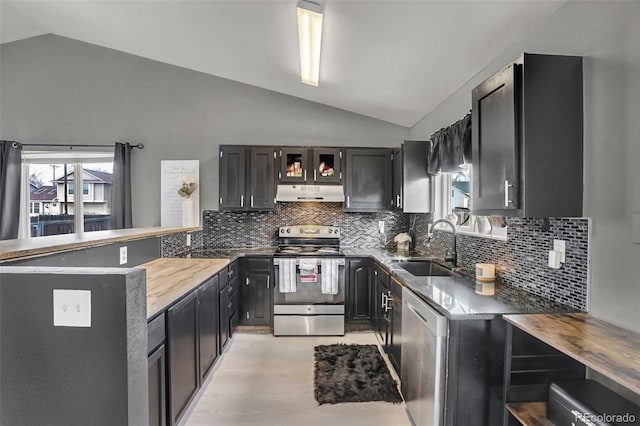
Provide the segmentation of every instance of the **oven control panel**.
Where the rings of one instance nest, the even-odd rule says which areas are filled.
[[[299,237],[322,238],[340,238],[340,228],[335,226],[315,225],[292,225],[290,226],[283,226],[279,228],[279,237]]]

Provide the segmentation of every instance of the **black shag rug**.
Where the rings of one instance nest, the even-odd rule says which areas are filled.
[[[402,402],[402,398],[385,362],[376,345],[334,344],[332,345],[321,345],[315,347],[315,396],[319,404],[331,404],[349,402],[384,401],[398,403]]]

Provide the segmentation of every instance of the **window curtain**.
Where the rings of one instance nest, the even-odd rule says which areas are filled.
[[[439,130],[432,135],[430,139],[431,143],[431,149],[429,155],[427,170],[429,175],[435,175],[440,172],[457,172],[461,164],[471,163],[471,114],[467,114],[465,117],[448,127]]]
[[[22,145],[14,141],[8,141],[2,140],[0,143],[0,240],[13,239],[17,238],[19,229],[20,211],[21,173],[21,163]]]
[[[132,227],[132,206],[131,183],[131,152],[133,147],[128,143],[115,142],[114,161],[112,180],[111,203],[111,229],[123,229]]]

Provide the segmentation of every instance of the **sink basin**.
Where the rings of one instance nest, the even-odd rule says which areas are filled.
[[[438,264],[428,260],[410,260],[406,261],[401,261],[397,263],[398,266],[415,276],[457,276],[459,275],[446,268]]]

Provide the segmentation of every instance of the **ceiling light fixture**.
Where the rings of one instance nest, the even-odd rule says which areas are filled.
[[[319,74],[321,45],[323,14],[323,9],[321,5],[303,0],[300,0],[297,5],[298,30],[299,38],[300,62],[301,77],[302,83],[317,87],[319,84]]]

